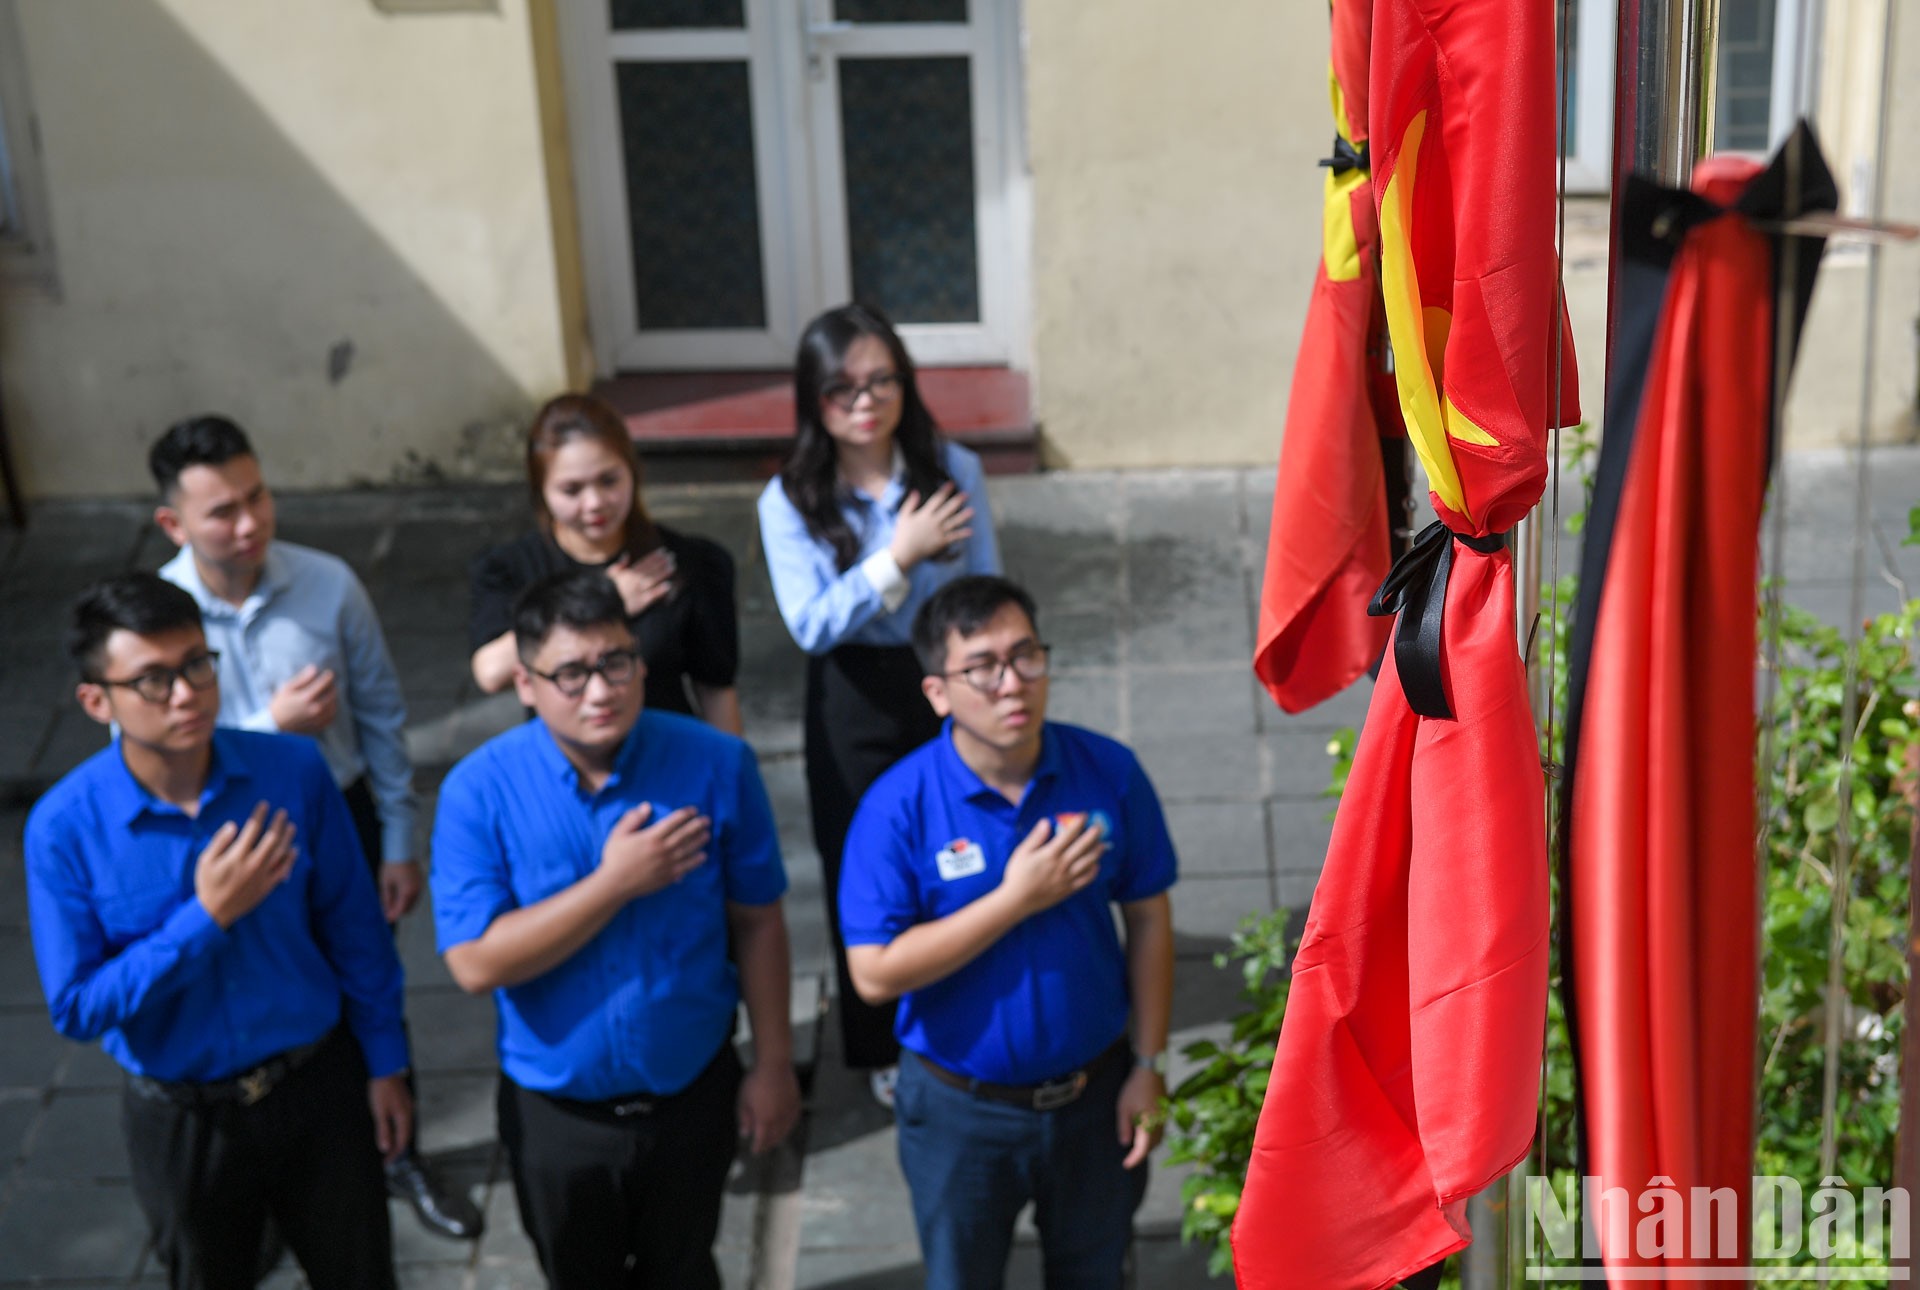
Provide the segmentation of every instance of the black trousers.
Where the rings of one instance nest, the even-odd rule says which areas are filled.
[[[251,1290],[257,1283],[265,1224],[270,1216],[301,1265],[313,1290],[391,1290],[395,1282],[385,1185],[367,1094],[367,1072],[357,1045],[344,1029],[337,1029],[311,1058],[251,1107],[232,1102],[190,1107],[129,1086],[123,1098],[123,1123],[136,1196],[149,1222],[173,1290]]]
[[[743,1072],[730,1040],[686,1090],[663,1097],[636,1096],[609,1102],[579,1103],[527,1090],[501,1075],[497,1101],[500,1137],[508,1151],[521,1221],[553,1290],[719,1290],[721,1280],[713,1255],[725,1181],[738,1146],[735,1104]]]
[[[813,834],[823,867],[823,891],[835,956],[844,1057],[849,1068],[871,1069],[893,1065],[900,1059],[894,1032],[896,1004],[871,1005],[859,998],[851,983],[840,924],[838,896],[843,850],[855,810],[866,789],[902,756],[936,736],[942,726],[920,690],[922,671],[910,647],[846,646],[810,659],[805,710],[805,756]]]
[[[367,777],[362,775],[344,789],[343,793],[378,894],[381,867],[383,862],[382,831],[376,806]],[[417,1148],[419,1121],[417,1113],[418,1097],[413,1070],[409,1067],[406,1076],[406,1087],[417,1109],[406,1151],[411,1154]]]

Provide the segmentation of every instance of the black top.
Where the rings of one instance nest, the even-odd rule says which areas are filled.
[[[645,703],[648,708],[695,715],[686,681],[719,688],[734,685],[739,654],[732,557],[710,539],[678,533],[661,525],[659,535],[676,560],[675,590],[629,622],[646,666]],[[608,562],[589,564],[574,560],[544,534],[533,532],[480,553],[470,567],[471,604],[470,647],[476,651],[512,628],[512,606],[522,590],[545,576],[569,570],[606,569]]]

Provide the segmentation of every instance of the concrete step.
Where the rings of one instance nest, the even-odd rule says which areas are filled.
[[[621,412],[647,465],[650,482],[704,482],[768,478],[778,470],[793,437],[794,412],[791,374],[785,372],[629,373],[599,383],[593,391]],[[1028,375],[1009,368],[931,368],[918,373],[922,396],[943,432],[980,454],[989,475],[1028,473],[1039,468],[1039,433],[1031,415],[1031,389]]]

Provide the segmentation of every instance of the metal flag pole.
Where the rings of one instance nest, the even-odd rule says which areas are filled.
[[[1611,171],[1612,211],[1609,266],[1607,364],[1610,381],[1616,306],[1625,259],[1618,253],[1620,202],[1627,175],[1639,173],[1670,187],[1687,187],[1695,163],[1712,151],[1720,0],[1620,0],[1615,69],[1615,111]]]

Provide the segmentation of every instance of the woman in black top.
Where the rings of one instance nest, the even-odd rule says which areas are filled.
[[[709,539],[675,532],[651,521],[640,498],[641,468],[621,417],[605,403],[589,396],[563,395],[548,402],[535,418],[527,441],[527,468],[537,530],[480,554],[471,567],[472,674],[483,692],[494,693],[510,685],[517,656],[511,625],[511,608],[520,591],[543,576],[568,569],[589,568],[605,571],[620,591],[646,668],[645,706],[699,717],[736,735],[743,729],[735,680],[738,646],[732,558]]]

